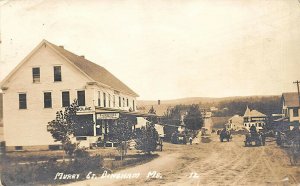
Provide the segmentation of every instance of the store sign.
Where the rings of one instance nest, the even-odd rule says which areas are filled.
[[[119,117],[119,113],[103,113],[101,114],[97,114],[97,119],[118,119]]]
[[[79,107],[78,108],[77,112],[88,112],[92,111],[92,108],[91,107],[81,106]]]

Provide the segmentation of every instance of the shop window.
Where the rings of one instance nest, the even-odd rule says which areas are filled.
[[[62,107],[66,107],[70,106],[70,96],[69,91],[65,91],[63,92],[62,93]]]
[[[52,99],[51,92],[44,92],[44,108],[52,108]]]
[[[77,91],[77,96],[78,106],[85,106],[85,91]]]
[[[26,93],[20,93],[19,96],[19,109],[27,109],[27,102]]]
[[[102,133],[102,127],[103,129],[102,125],[103,126],[102,123],[103,122],[105,121],[103,120],[97,120],[96,123],[96,135],[101,135]]]
[[[54,82],[57,82],[62,81],[61,70],[61,66],[54,66]]]
[[[33,83],[37,83],[40,82],[40,68],[38,67],[34,68],[32,68],[32,71]]]
[[[80,115],[76,116],[77,121],[76,124],[75,136],[77,137],[86,136],[93,136],[94,134],[94,127],[93,116],[92,114],[88,114],[86,115]]]

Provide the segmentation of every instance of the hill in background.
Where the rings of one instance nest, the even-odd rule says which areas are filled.
[[[214,115],[222,117],[225,116],[232,116],[236,114],[242,115],[248,105],[251,109],[255,109],[268,115],[275,113],[280,113],[281,111],[280,104],[280,100],[281,96],[277,95],[273,96],[262,96],[228,97],[220,98],[198,97],[194,97],[177,99],[169,100],[160,100],[160,105],[158,105],[158,101],[148,100],[138,100],[137,102],[139,111],[148,112],[152,105],[156,111],[158,115],[163,115],[165,111],[166,111],[168,107],[173,107],[176,105],[184,105],[199,104],[200,108],[209,109],[212,107],[216,107],[218,110],[214,112]]]

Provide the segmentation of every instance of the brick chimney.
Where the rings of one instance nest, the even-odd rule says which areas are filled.
[[[161,100],[158,100],[158,105],[160,105]]]
[[[64,47],[65,46],[61,45],[59,47],[64,49]]]

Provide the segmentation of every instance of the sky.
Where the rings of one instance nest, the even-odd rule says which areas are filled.
[[[296,85],[292,82],[300,79],[300,4],[298,0],[200,0],[194,1],[175,0],[169,1],[157,0],[151,1],[99,0],[21,0],[5,1],[1,0],[0,5],[0,29],[1,35],[0,56],[0,81],[37,45],[44,39],[58,45],[64,45],[65,49],[69,50],[90,60],[104,67],[140,95],[140,99],[151,100],[190,97],[218,97],[260,95],[279,95],[283,92],[297,91]]]

